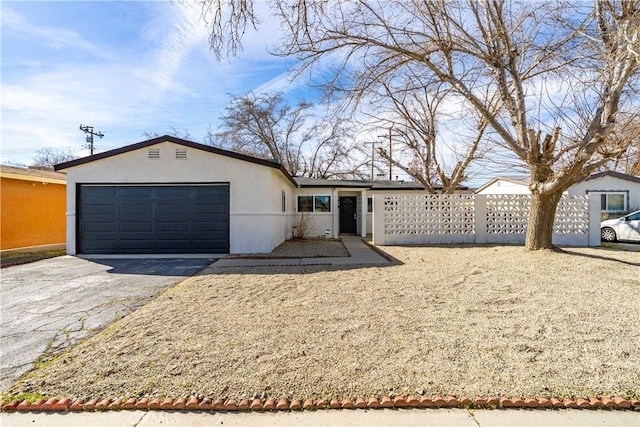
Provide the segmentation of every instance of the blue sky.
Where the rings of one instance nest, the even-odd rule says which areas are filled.
[[[291,60],[269,56],[267,47],[278,42],[277,24],[267,19],[257,33],[250,31],[244,39],[245,48],[238,58],[218,62],[209,50],[208,29],[199,19],[200,9],[166,1],[60,1],[4,1],[0,3],[2,17],[1,34],[1,161],[29,164],[36,151],[41,147],[73,148],[80,156],[89,154],[83,147],[86,137],[78,128],[80,124],[88,124],[105,133],[104,139],[95,139],[96,150],[103,151],[144,140],[144,133],[170,134],[172,127],[181,132],[188,131],[192,140],[201,141],[208,127],[217,128],[221,111],[228,104],[229,94],[241,95],[249,91],[283,91],[294,97],[314,95],[298,83],[291,84],[287,71],[292,65]]]

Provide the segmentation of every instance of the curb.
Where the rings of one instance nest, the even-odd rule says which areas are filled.
[[[199,399],[194,397],[167,398],[89,399],[77,399],[61,398],[39,399],[33,402],[26,400],[0,401],[0,409],[5,412],[51,412],[82,411],[133,410],[209,411],[224,412],[247,411],[291,411],[328,409],[429,408],[464,408],[487,409],[513,408],[540,409],[582,409],[633,410],[640,411],[640,399],[625,399],[621,397],[594,397],[570,399],[519,397],[478,396],[471,398],[464,396],[408,396],[359,397],[355,399],[350,398],[325,400],[275,399],[227,399],[219,398],[215,400],[208,398]]]

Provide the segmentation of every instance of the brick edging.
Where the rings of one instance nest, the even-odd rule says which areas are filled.
[[[194,397],[166,398],[90,399],[91,400],[62,398],[40,399],[34,402],[13,400],[9,401],[0,401],[0,408],[6,412],[46,412],[128,410],[162,410],[235,411],[286,411],[328,409],[367,409],[390,408],[475,408],[479,409],[492,408],[563,409],[587,409],[640,410],[640,399],[634,399],[598,397],[578,398],[574,399],[501,397],[492,396],[484,397],[478,396],[473,398],[449,396],[410,396],[389,396],[338,400],[338,399],[301,400],[297,399],[227,399],[219,398],[215,400],[209,398],[199,399]]]

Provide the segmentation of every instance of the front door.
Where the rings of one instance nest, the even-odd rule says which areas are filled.
[[[348,197],[339,197],[339,213],[340,229],[340,233],[349,234],[353,234],[357,233],[357,197],[350,196]]]

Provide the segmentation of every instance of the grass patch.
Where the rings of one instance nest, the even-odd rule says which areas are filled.
[[[47,399],[47,396],[41,394],[24,392],[25,393],[13,394],[9,394],[3,393],[0,398],[8,402],[15,400],[21,402],[26,400],[31,403],[35,402],[39,399]]]
[[[0,268],[33,262],[44,259],[61,256],[66,254],[66,249],[60,249],[58,250],[32,251],[33,252],[14,252],[3,254],[0,258]]]

